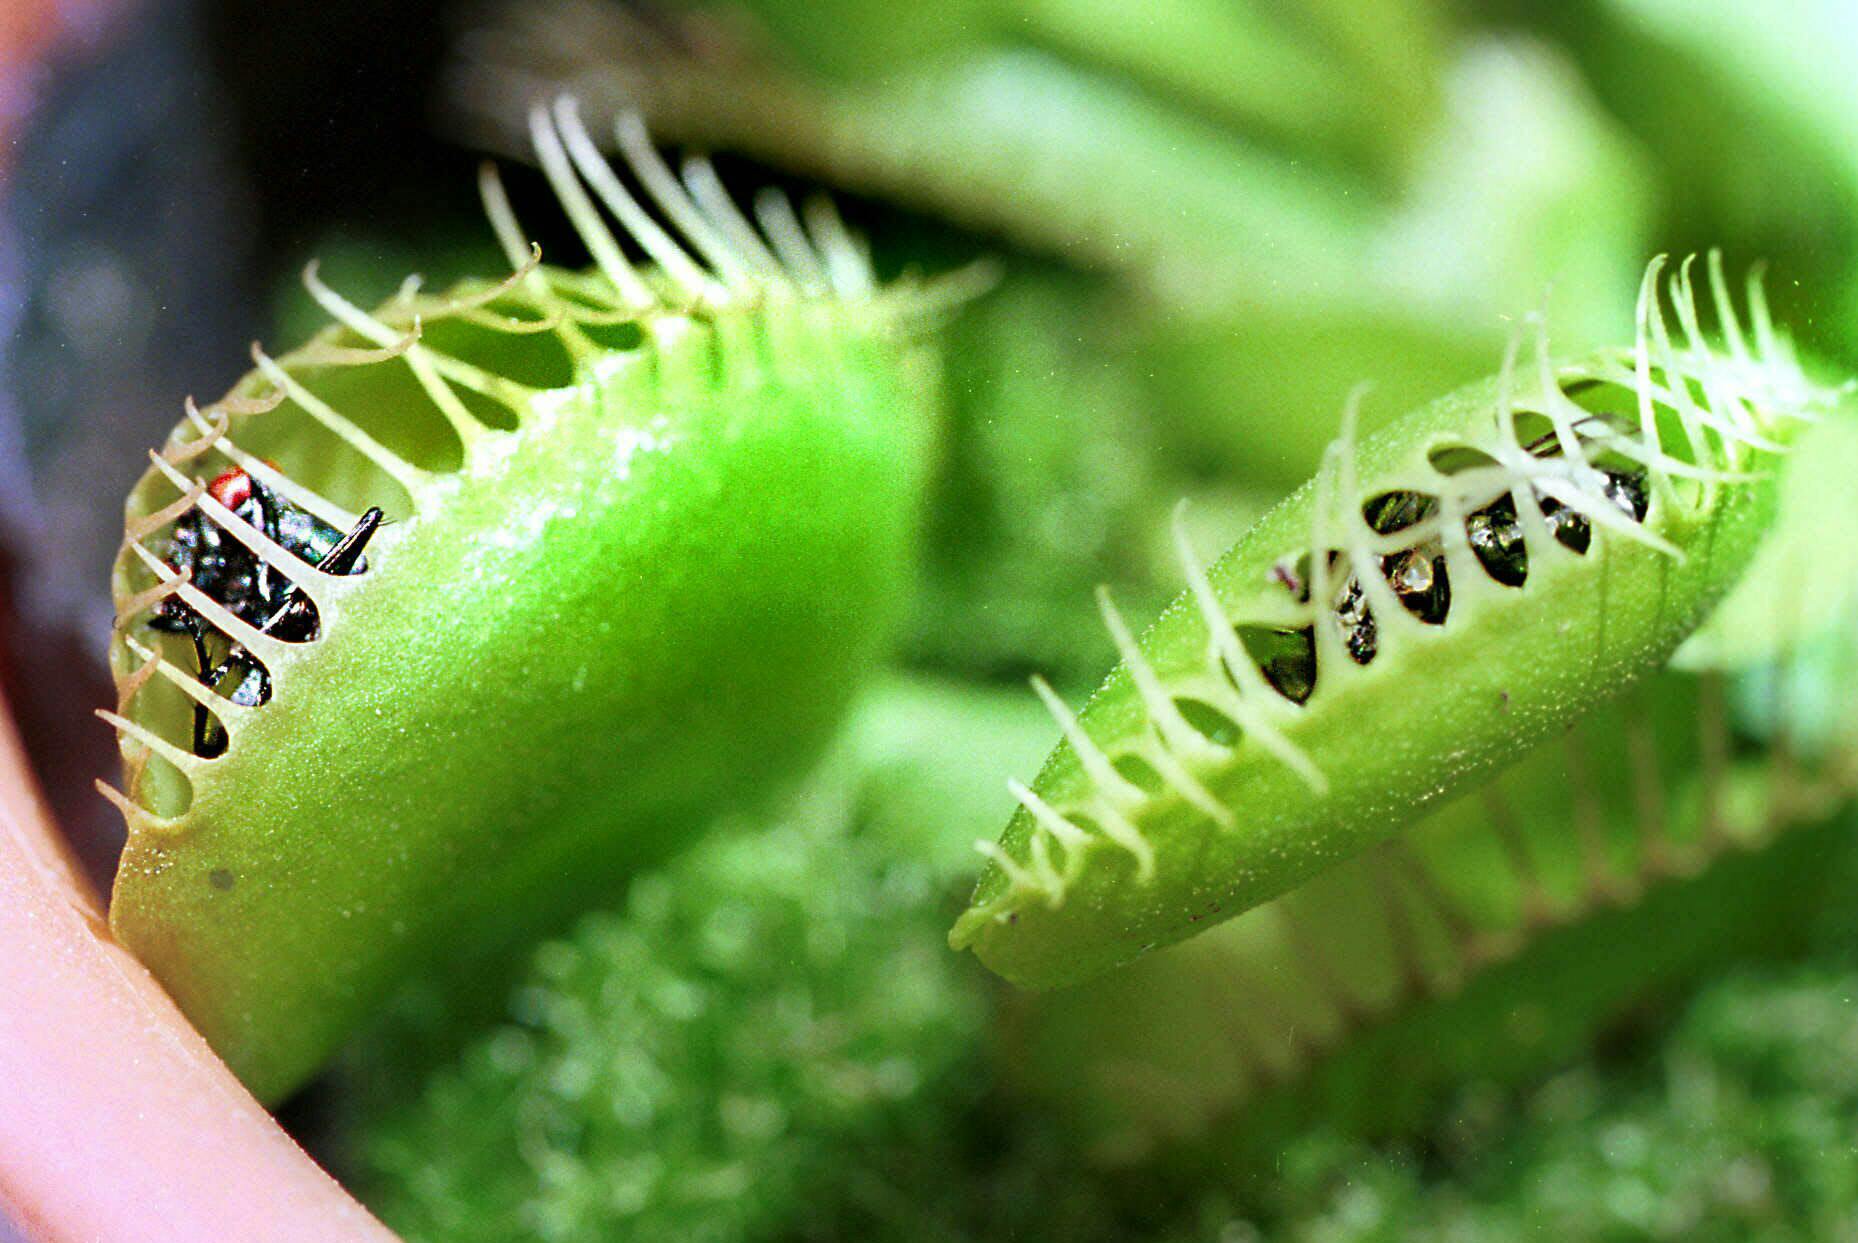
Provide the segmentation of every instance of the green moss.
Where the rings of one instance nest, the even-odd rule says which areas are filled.
[[[976,1076],[985,998],[974,975],[942,949],[933,933],[944,906],[932,871],[846,826],[837,807],[812,806],[707,844],[637,884],[622,910],[587,919],[570,938],[542,947],[504,1025],[478,1039],[457,1063],[428,1079],[416,1100],[392,1115],[369,1120],[359,1157],[363,1190],[386,1221],[410,1240],[449,1243],[514,1239],[742,1240],[781,1237],[840,1197],[937,1195],[936,1188],[883,1187],[873,1152],[934,1142]]]
[[[1306,1136],[1283,1153],[1277,1180],[1250,1206],[1216,1196],[1202,1205],[1193,1228],[1170,1232],[1169,1238],[1266,1237],[1301,1243],[1365,1243],[1422,1237],[1478,1242],[1540,1237],[1582,1243],[1632,1243],[1668,1239],[1796,1243],[1842,1237],[1858,1220],[1858,1155],[1849,1141],[1849,1120],[1858,1105],[1858,982],[1842,955],[1803,966],[1739,972],[1709,987],[1688,1005],[1670,1036],[1633,1062],[1587,1061],[1519,1097],[1474,1088],[1425,1137],[1379,1149],[1331,1135]]]

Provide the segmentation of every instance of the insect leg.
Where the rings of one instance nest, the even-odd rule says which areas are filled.
[[[332,548],[317,567],[330,574],[349,574],[359,560],[366,545],[385,519],[380,507],[371,507],[358,520],[355,526]]]
[[[225,751],[226,737],[223,729],[214,730],[212,718],[205,705],[196,702],[193,706],[194,714],[194,753],[205,758],[214,758]],[[197,623],[189,632],[195,650],[198,678],[204,685],[215,690],[231,663],[232,656],[209,670],[210,657],[207,646],[204,625]]]

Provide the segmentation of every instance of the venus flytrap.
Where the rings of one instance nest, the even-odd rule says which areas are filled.
[[[1183,543],[1187,590],[1138,641],[1106,595],[1101,610],[1124,661],[1078,716],[1044,692],[1064,736],[999,843],[980,843],[990,863],[950,939],[1016,983],[1045,986],[1076,982],[1272,898],[1380,839],[1654,671],[1734,582],[1768,529],[1779,454],[1835,395],[1811,383],[1770,321],[1758,283],[1750,285],[1750,331],[1741,327],[1716,256],[1707,271],[1722,344],[1705,340],[1688,261],[1670,279],[1671,325],[1654,261],[1640,291],[1636,344],[1556,363],[1539,331],[1533,359],[1518,367],[1514,346],[1496,378],[1447,397],[1357,443],[1351,411],[1317,478],[1269,514],[1208,571]]]
[[[302,349],[276,356],[254,349],[257,368],[223,400],[188,412],[131,495],[115,580],[119,625],[112,653],[127,790],[108,790],[130,827],[111,912],[113,927],[260,1097],[284,1096],[409,973],[496,947],[601,893],[714,813],[788,772],[823,740],[884,641],[906,579],[929,430],[918,332],[942,294],[876,287],[863,251],[824,203],[797,214],[784,199],[763,196],[758,230],[708,178],[672,173],[635,127],[618,134],[637,191],[597,154],[570,101],[530,116],[542,168],[596,266],[583,274],[540,265],[490,173],[485,203],[514,273],[428,295],[412,284],[374,312],[354,306],[307,273],[309,292],[335,322]],[[379,508],[387,518],[341,566],[331,546]]]
[[[1473,1081],[1520,1082],[1586,1049],[1606,1024],[1639,1003],[1736,960],[1794,946],[1821,900],[1829,856],[1853,849],[1848,808],[1858,793],[1858,716],[1845,704],[1837,731],[1803,746],[1784,729],[1757,747],[1736,719],[1725,678],[1665,672],[1390,840],[1207,933],[1082,987],[1026,1000],[1008,1058],[1023,1088],[1065,1115],[1096,1158],[1118,1164],[1170,1149],[1178,1160],[1230,1161],[1242,1153],[1267,1167],[1279,1144],[1315,1123],[1380,1136],[1420,1123],[1446,1091]]]
[[[1021,1088],[1060,1113],[1096,1158],[1118,1164],[1167,1152],[1171,1161],[1210,1161],[1273,1170],[1295,1134],[1327,1129],[1390,1135],[1421,1123],[1445,1093],[1472,1083],[1521,1083],[1586,1050],[1610,1023],[1737,960],[1797,948],[1854,856],[1852,807],[1858,798],[1858,707],[1845,692],[1858,654],[1858,576],[1840,543],[1852,504],[1839,494],[1858,446],[1858,426],[1843,409],[1805,431],[1779,478],[1781,514],[1750,569],[1706,626],[1689,671],[1666,670],[1395,837],[1209,932],[1079,988],[1024,998],[1006,1059]]]

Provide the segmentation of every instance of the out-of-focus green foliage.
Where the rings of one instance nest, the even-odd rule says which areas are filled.
[[[1858,12],[1841,0],[1772,4],[1759,0],[1582,0],[1578,3],[1541,5],[1531,14],[1573,51],[1604,106],[1639,138],[1666,190],[1659,244],[1677,250],[1722,244],[1771,261],[1787,279],[1776,287],[1776,313],[1808,330],[1819,348],[1858,348],[1858,153]]]
[[[1266,282],[1235,281],[1218,296],[1153,308],[1137,321],[1155,435],[1205,470],[1291,485],[1310,475],[1335,430],[1344,396],[1359,382],[1374,386],[1362,415],[1368,428],[1489,371],[1523,316],[1540,308],[1551,318],[1559,351],[1573,353],[1629,336],[1632,283],[1644,260],[1654,191],[1638,147],[1594,103],[1565,57],[1546,45],[1511,38],[1466,44],[1446,74],[1444,110],[1398,200],[1379,215],[1355,279],[1332,286],[1312,286],[1291,269]]]
[[[410,1240],[731,1240],[775,1237],[805,1220],[822,1187],[843,1187],[849,1159],[863,1149],[910,1143],[920,1127],[942,1125],[952,1080],[973,1073],[984,1007],[978,981],[940,948],[932,870],[848,829],[842,808],[809,808],[706,847],[636,884],[623,910],[590,918],[570,938],[544,946],[513,999],[511,1018],[430,1079],[415,1103],[370,1123],[361,1160],[380,1215]]]
[[[1098,581],[1130,582],[1141,577],[1143,525],[1169,490],[1140,418],[1133,373],[1103,329],[1101,307],[1112,295],[1093,277],[1017,267],[951,327],[945,386],[949,419],[940,474],[924,544],[925,581],[911,649],[924,664],[984,677],[1019,676],[1041,669],[1065,682],[1087,681],[1112,654],[1106,635],[1077,605]]]
[[[1544,1237],[1574,1243],[1688,1240],[1794,1243],[1849,1238],[1858,1228],[1858,1152],[1851,1140],[1851,1120],[1858,1108],[1858,980],[1843,954],[1802,966],[1741,972],[1703,990],[1665,1041],[1641,1061],[1624,1065],[1598,1059],[1570,1069],[1520,1097],[1471,1089],[1431,1133],[1389,1150],[1326,1134],[1306,1135],[1285,1149],[1261,1208],[1239,1210],[1209,1199],[1191,1227],[1172,1232],[1173,1239],[1271,1239],[1302,1243],[1378,1243],[1429,1237],[1480,1243]]]
[[[1440,6],[1432,0],[1393,0],[1367,7],[1326,0],[1292,6],[1261,0],[1152,0],[1138,7],[1105,0],[970,0],[900,7],[867,0],[747,0],[739,6],[761,27],[774,55],[800,72],[847,85],[887,82],[1002,46],[1033,48],[1123,80],[1236,129],[1251,130],[1284,145],[1389,172],[1398,170],[1436,101],[1436,72],[1446,34]],[[685,7],[704,13],[706,4],[685,2]]]

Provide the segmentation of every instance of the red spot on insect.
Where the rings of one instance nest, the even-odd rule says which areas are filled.
[[[253,486],[251,477],[244,470],[234,469],[221,474],[209,486],[208,490],[212,498],[229,509],[236,509],[250,498]]]

